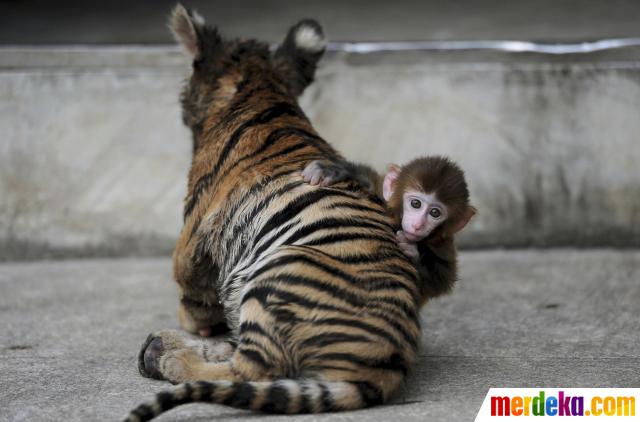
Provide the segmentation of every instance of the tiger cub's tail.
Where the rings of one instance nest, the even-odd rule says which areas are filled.
[[[153,400],[140,405],[129,414],[124,422],[139,422],[151,420],[166,411],[182,404],[201,402],[222,404],[237,408],[273,413],[295,414],[350,410],[371,406],[383,402],[382,392],[369,382],[360,382],[301,380],[282,379],[273,381],[256,381],[242,382],[220,381],[203,381],[182,384],[171,390],[158,393]]]

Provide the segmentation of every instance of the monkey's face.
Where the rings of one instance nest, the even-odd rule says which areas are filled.
[[[435,194],[426,194],[420,191],[409,189],[404,193],[403,198],[402,229],[410,242],[417,242],[425,238],[437,227],[446,221],[448,216],[448,211],[446,206],[439,200]]]

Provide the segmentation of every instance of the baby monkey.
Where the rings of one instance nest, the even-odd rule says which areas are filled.
[[[312,184],[326,186],[346,180],[353,180],[384,198],[395,220],[397,231],[396,236],[399,247],[415,264],[420,276],[423,299],[434,297],[450,292],[457,277],[457,253],[453,236],[465,227],[477,211],[469,202],[469,193],[463,171],[450,159],[440,156],[429,156],[416,159],[403,166],[391,165],[383,178],[368,166],[343,161],[337,162],[315,161],[309,164],[303,171],[303,179]]]

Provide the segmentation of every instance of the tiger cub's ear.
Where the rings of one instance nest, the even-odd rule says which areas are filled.
[[[277,69],[282,72],[284,77],[288,81],[293,94],[297,96],[301,94],[304,90],[313,80],[317,63],[322,56],[326,47],[327,41],[321,26],[316,20],[305,19],[290,28],[284,40],[275,53],[275,60]]]
[[[197,12],[188,10],[179,3],[173,10],[170,17],[169,26],[177,42],[181,44],[188,54],[195,60],[201,57],[202,51],[200,39],[200,32],[205,23],[204,19]]]

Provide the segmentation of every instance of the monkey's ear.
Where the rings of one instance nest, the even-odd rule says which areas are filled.
[[[395,189],[397,180],[399,176],[400,172],[400,167],[394,164],[388,166],[388,171],[385,176],[383,182],[383,196],[385,201],[389,201],[391,198]]]
[[[172,11],[170,19],[169,26],[176,40],[181,44],[192,59],[198,59],[202,53],[201,48],[201,41],[199,35],[201,29],[205,23],[204,19],[195,11],[189,11],[179,3]]]
[[[457,223],[453,228],[453,233],[456,233],[462,230],[468,223],[471,219],[477,212],[476,208],[470,205],[467,209],[460,218],[460,219]]]

